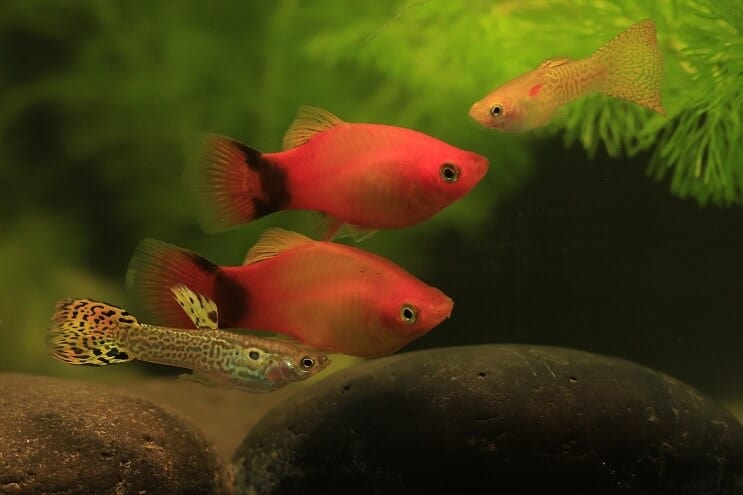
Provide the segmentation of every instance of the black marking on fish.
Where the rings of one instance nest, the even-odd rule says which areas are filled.
[[[232,327],[237,326],[249,310],[249,294],[247,290],[236,281],[220,271],[215,278],[214,287],[215,302],[220,309],[220,315],[222,322],[222,327]]]
[[[217,272],[220,269],[218,265],[199,255],[190,251],[186,251],[184,250],[183,254],[187,257],[203,272],[210,274]]]
[[[260,152],[241,143],[235,142],[235,144],[245,157],[245,163],[250,169],[258,174],[260,183],[260,196],[255,195],[251,195],[250,199],[253,205],[255,219],[285,208],[289,203],[291,198],[288,189],[287,179],[285,171],[264,157]]]
[[[216,311],[212,311],[208,312],[207,316],[211,322],[216,323],[218,322],[218,316]]]

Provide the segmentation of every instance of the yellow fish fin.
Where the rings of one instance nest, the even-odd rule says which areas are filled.
[[[218,329],[218,308],[215,302],[204,295],[194,291],[184,285],[179,284],[174,286],[170,289],[176,301],[198,329]]]
[[[610,96],[644,106],[662,115],[666,115],[662,102],[662,88],[664,76],[664,68],[663,55],[657,40],[656,26],[652,20],[646,19],[631,26],[597,50],[591,58],[605,69],[605,76],[602,91]]]
[[[52,356],[58,360],[72,364],[101,366],[126,362],[135,358],[119,343],[117,334],[120,330],[140,324],[131,314],[119,307],[88,299],[64,299],[57,302],[50,330],[50,341]]]
[[[305,106],[300,107],[296,117],[285,134],[283,140],[283,149],[286,150],[297,147],[307,142],[317,134],[336,126],[346,123],[330,112],[319,107]]]
[[[546,69],[558,67],[567,63],[570,62],[571,59],[567,57],[556,57],[545,60],[539,67],[541,69]]]
[[[269,228],[263,232],[256,243],[251,247],[247,253],[243,264],[247,265],[269,259],[285,251],[289,250],[315,242],[311,238],[295,232],[279,228]]]
[[[340,239],[343,238],[351,238],[358,243],[366,240],[375,234],[379,230],[373,229],[368,229],[353,225],[347,224],[343,224],[338,233],[336,237]]]

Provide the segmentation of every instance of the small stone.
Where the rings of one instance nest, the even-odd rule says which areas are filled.
[[[743,494],[743,428],[732,415],[694,389],[662,373],[623,360],[563,348],[509,345],[442,348],[395,355],[338,372],[273,409],[249,434],[234,456],[238,493],[433,493],[710,494]]]
[[[215,454],[211,446],[184,421],[171,415],[152,403],[102,385],[44,377],[0,373],[0,493],[19,494],[55,493],[64,494],[226,494],[231,492],[229,471]]]

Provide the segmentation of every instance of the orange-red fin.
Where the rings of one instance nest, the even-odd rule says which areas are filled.
[[[298,113],[294,120],[285,134],[283,140],[283,149],[286,150],[300,146],[306,143],[316,135],[333,127],[346,123],[327,110],[318,107],[306,106],[299,107]]]
[[[64,299],[57,302],[50,330],[49,338],[52,356],[59,360],[70,364],[102,366],[130,361],[135,358],[118,337],[132,326],[140,325],[135,318],[120,307],[88,299]]]
[[[606,74],[603,84],[602,91],[608,95],[638,104],[665,115],[661,99],[663,77],[664,73],[662,53],[656,39],[656,26],[652,20],[644,20],[633,25],[600,48],[592,57],[604,68]]]
[[[207,135],[204,141],[202,150],[196,159],[189,162],[184,173],[184,185],[196,201],[202,227],[207,232],[218,232],[233,228],[284,208],[289,204],[289,194],[286,173],[282,168],[258,151],[230,138],[216,135]]]
[[[193,321],[186,313],[174,296],[173,287],[183,286],[214,301],[215,281],[221,270],[219,266],[193,252],[153,239],[145,239],[139,243],[131,260],[128,268],[126,284],[138,307],[142,309],[148,317],[148,322],[179,328],[195,328]]]

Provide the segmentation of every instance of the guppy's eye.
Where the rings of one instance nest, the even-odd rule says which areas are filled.
[[[416,307],[410,304],[405,304],[401,305],[400,313],[400,317],[403,323],[410,324],[414,324],[417,319],[418,311]]]
[[[306,356],[300,360],[300,364],[303,370],[309,370],[314,367],[315,363],[314,359],[312,357]]]
[[[258,360],[260,357],[260,352],[256,350],[250,350],[248,354],[248,357],[252,360]]]
[[[490,109],[491,116],[498,117],[503,114],[504,109],[502,105],[500,104],[494,104]]]
[[[457,181],[459,176],[459,169],[454,165],[450,163],[444,163],[440,169],[440,174],[444,181],[448,183],[453,183]]]

